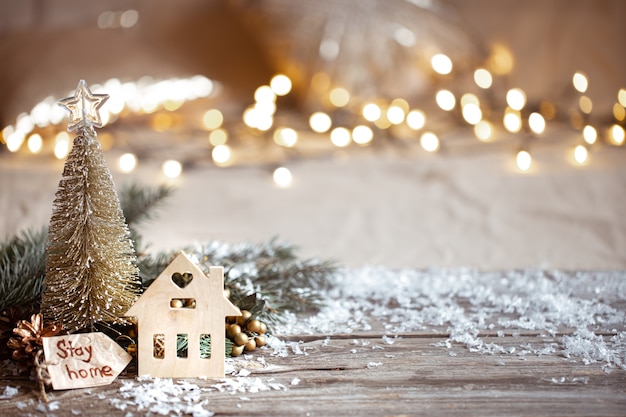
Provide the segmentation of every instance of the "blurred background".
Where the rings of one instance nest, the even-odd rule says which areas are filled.
[[[626,108],[625,2],[618,0],[519,1],[507,0],[321,0],[145,1],[21,0],[0,3],[0,190],[0,237],[5,238],[21,230],[46,224],[73,134],[66,132],[67,117],[54,101],[72,94],[80,78],[86,80],[93,92],[111,95],[101,112],[105,125],[97,132],[116,183],[173,184],[178,192],[143,231],[153,249],[170,249],[215,239],[228,242],[265,241],[275,236],[299,246],[304,257],[332,258],[346,265],[380,264],[393,267],[468,266],[485,270],[536,267],[572,269],[622,269],[626,267],[626,151],[623,146]]]

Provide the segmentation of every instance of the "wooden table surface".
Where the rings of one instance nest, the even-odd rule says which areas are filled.
[[[281,388],[257,392],[241,392],[210,390],[200,394],[202,400],[209,400],[204,408],[218,415],[249,416],[319,416],[486,415],[500,416],[507,415],[542,416],[549,415],[626,416],[626,371],[619,369],[606,373],[598,366],[573,363],[557,354],[527,355],[522,357],[476,354],[461,346],[448,349],[432,345],[441,341],[441,335],[405,334],[388,344],[377,334],[361,334],[309,337],[300,346],[304,354],[282,357],[270,356],[270,350],[258,350],[252,357],[235,359],[235,364],[251,371],[244,379],[260,378],[263,387],[273,384],[283,384]],[[129,411],[134,415],[159,415],[130,404],[126,410],[117,409],[110,399],[120,398],[121,388],[134,378],[125,375],[109,386],[95,388],[52,392],[46,410],[48,415],[130,416]],[[39,415],[34,383],[25,380],[4,378],[0,386],[19,386],[19,393],[12,398],[0,400],[0,416]],[[547,342],[544,336],[529,335],[494,337],[501,346],[514,347]],[[216,381],[190,379],[191,383],[201,388],[215,387]],[[245,377],[230,376],[226,379],[238,380]]]
[[[402,310],[423,317],[428,317],[430,305],[439,306],[432,316],[460,311],[456,318],[447,316],[440,326],[424,322],[424,328],[391,333],[389,324],[398,325],[394,303],[403,304],[400,298],[383,296],[369,307],[368,326],[359,318],[358,325],[341,332],[292,333],[275,339],[271,346],[228,361],[226,367],[232,371],[224,380],[152,380],[135,378],[132,366],[111,385],[94,388],[49,392],[50,403],[39,404],[34,383],[22,377],[8,376],[9,367],[4,364],[0,385],[0,416],[155,416],[159,415],[222,416],[406,416],[410,415],[525,416],[626,416],[625,319],[626,303],[623,296],[626,286],[622,273],[593,274],[589,273],[557,274],[540,272],[532,274],[511,273],[506,281],[498,274],[476,274],[463,281],[448,279],[438,272],[406,276],[412,279],[402,292],[416,307]],[[562,317],[557,332],[511,328],[511,319],[519,316],[557,321],[556,316]],[[362,314],[354,309],[376,295],[360,295],[356,288],[351,297],[334,299],[339,306],[350,305],[355,317]],[[466,291],[482,285],[478,295],[493,292],[497,297],[484,297],[494,314],[482,317],[486,311],[471,303],[483,299]],[[453,335],[466,321],[479,330],[472,341],[466,342]],[[516,317],[507,305],[534,306],[539,313],[524,310]],[[317,316],[344,326],[327,311]],[[540,303],[541,292],[551,292],[549,302]],[[567,348],[567,340],[576,340],[576,346]],[[385,310],[370,307],[385,303]],[[364,286],[368,276],[360,274]],[[389,290],[391,296],[401,290]]]

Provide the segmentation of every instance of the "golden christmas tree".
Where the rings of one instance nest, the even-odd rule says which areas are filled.
[[[121,322],[124,314],[136,300],[141,288],[133,245],[120,205],[110,172],[106,165],[94,127],[102,127],[102,122],[98,111],[108,98],[107,94],[93,94],[82,79],[73,96],[61,100],[57,103],[69,110],[68,131],[77,131],[72,150],[67,159],[56,196],[48,232],[45,288],[43,293],[41,310],[46,320],[60,324],[69,332],[93,328],[96,322]]]

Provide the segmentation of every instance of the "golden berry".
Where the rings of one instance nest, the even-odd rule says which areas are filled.
[[[250,339],[244,346],[245,351],[254,351],[257,345],[254,339]]]
[[[241,346],[233,346],[231,353],[231,356],[234,357],[240,356],[243,352],[244,351],[244,347],[243,345]]]
[[[236,323],[239,324],[241,326],[245,325],[248,320],[252,317],[252,315],[249,311],[245,310],[243,310],[241,311],[242,315],[238,317],[237,316]]]
[[[234,339],[238,334],[241,334],[241,328],[240,326],[236,324],[231,324],[233,325],[230,325],[227,331],[227,335],[230,339]]]
[[[266,343],[266,337],[262,335],[259,335],[255,337],[256,346],[259,347],[263,347]]]
[[[244,333],[240,333],[236,335],[233,340],[234,344],[238,346],[242,346],[246,344],[247,343],[249,339],[247,335]]]
[[[253,319],[247,323],[247,330],[254,333],[259,333],[259,331],[261,328],[261,323],[259,320]]]

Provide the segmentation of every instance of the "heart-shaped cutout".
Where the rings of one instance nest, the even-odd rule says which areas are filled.
[[[191,273],[187,272],[182,273],[176,272],[172,274],[171,278],[174,283],[181,289],[186,287],[193,280],[193,276]]]

